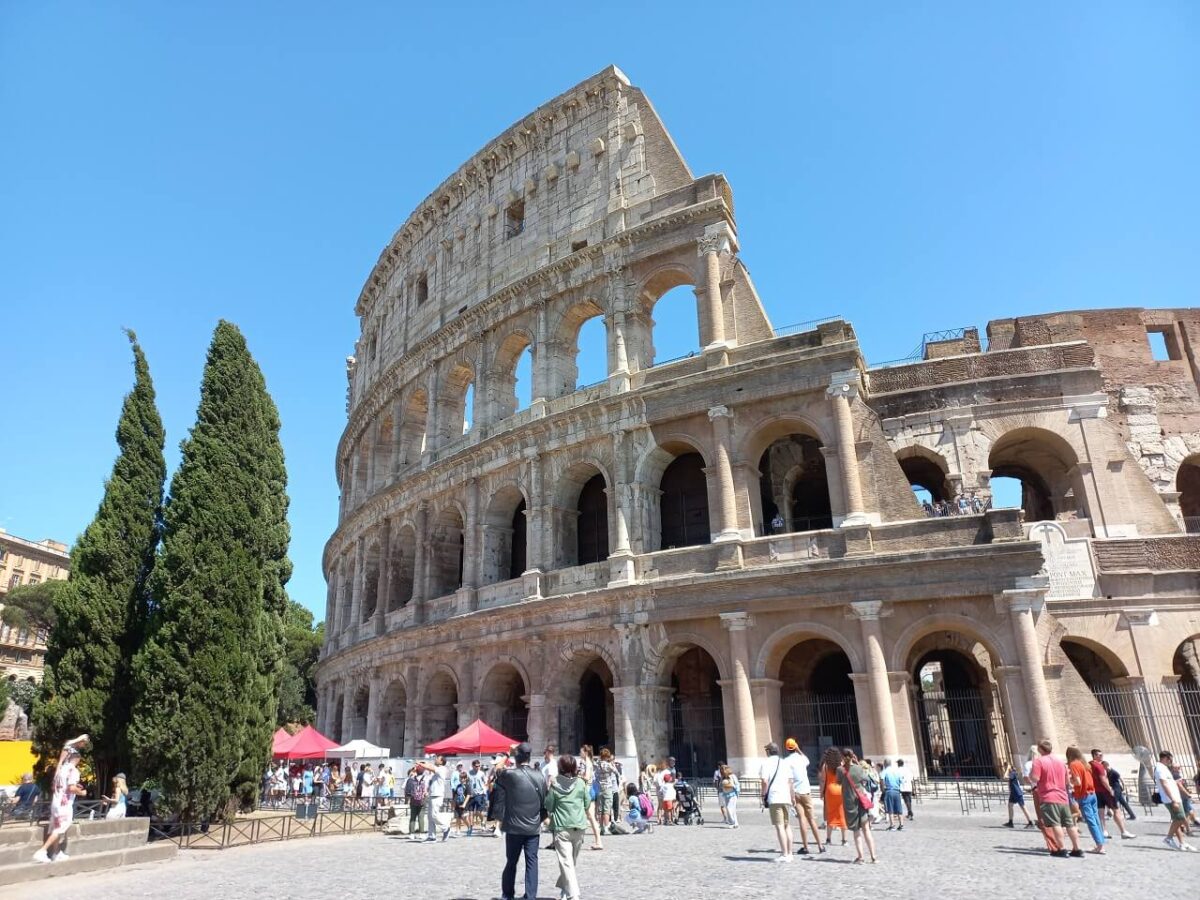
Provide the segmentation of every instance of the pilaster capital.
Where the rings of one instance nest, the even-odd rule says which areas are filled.
[[[737,252],[737,242],[736,235],[727,223],[721,222],[706,227],[703,236],[697,240],[698,257],[702,257],[708,253]]]
[[[722,418],[732,419],[734,414],[729,408],[723,405],[717,405],[709,409],[707,413],[709,419],[713,421]]]
[[[864,600],[862,601],[854,601],[848,604],[849,615],[861,621],[876,621],[885,616],[891,615],[892,609],[886,606],[883,600]]]
[[[833,373],[830,377],[830,383],[826,392],[829,397],[842,397],[848,400],[854,399],[860,391],[862,382],[861,373],[856,368]]]
[[[1044,607],[1050,586],[1048,576],[1040,575],[1018,579],[1017,587],[1000,592],[996,597],[1010,612],[1018,613],[1026,612],[1037,613]]]
[[[1069,421],[1077,421],[1085,419],[1107,418],[1108,395],[1104,393],[1096,394],[1066,398],[1069,404],[1070,414]]]
[[[1155,609],[1139,608],[1137,609],[1123,609],[1121,612],[1122,620],[1127,627],[1144,627],[1156,626],[1160,623]]]
[[[738,612],[720,613],[720,619],[723,627],[732,632],[737,631],[743,631],[751,627],[754,623],[753,617],[748,613],[744,611],[736,611]]]

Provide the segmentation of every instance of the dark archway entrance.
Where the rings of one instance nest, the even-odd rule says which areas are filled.
[[[822,639],[808,639],[794,645],[784,657],[779,670],[783,738],[795,738],[810,761],[810,774],[815,775],[823,751],[829,747],[849,747],[861,754],[861,735],[853,686],[850,676],[851,664],[847,655],[836,643]]]
[[[820,441],[808,434],[792,434],[775,440],[759,459],[760,495],[762,514],[761,533],[801,532],[832,528],[832,515],[825,459]]]
[[[709,544],[711,540],[706,479],[703,459],[700,454],[692,452],[679,455],[667,467],[660,482],[661,498],[661,549]]]
[[[584,744],[590,745],[595,753],[605,746],[615,749],[614,718],[613,675],[607,663],[599,656],[580,656],[562,676],[563,686],[557,698],[557,739],[560,752],[573,754]]]
[[[1186,531],[1190,533],[1200,532],[1200,466],[1197,458],[1193,457],[1184,461],[1177,472],[1176,487],[1180,494],[1179,500],[1180,508],[1185,523]]]
[[[913,667],[914,693],[922,750],[927,773],[932,777],[992,778],[998,774],[998,761],[1003,755],[1005,729],[997,695],[979,663],[956,650],[938,649],[924,653]]]
[[[670,755],[675,757],[681,774],[688,778],[705,780],[710,778],[717,762],[726,759],[724,711],[717,666],[711,655],[701,648],[693,646],[676,659],[669,679],[672,692],[669,711],[669,731],[668,742]]]
[[[527,568],[527,544],[526,503],[522,497],[515,510],[512,519],[512,541],[508,572],[509,579],[520,577]]]
[[[577,537],[577,564],[582,565],[601,561],[607,558],[609,553],[608,530],[608,519],[606,487],[603,475],[597,473],[585,483],[580,493],[578,502]]]
[[[519,672],[511,663],[501,663],[493,668],[486,677],[481,692],[481,715],[488,724],[517,741],[525,741],[528,737],[528,711],[525,680]]]

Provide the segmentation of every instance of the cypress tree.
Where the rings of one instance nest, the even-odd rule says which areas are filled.
[[[151,582],[152,609],[148,634],[133,666],[139,705],[131,731],[135,763],[162,786],[169,805],[187,820],[222,814],[233,795],[249,803],[269,757],[283,653],[283,617],[287,607],[286,583],[289,577],[286,477],[277,413],[261,373],[237,327],[222,320],[216,328],[207,356],[196,423],[182,445],[181,463],[173,478],[164,512],[165,528],[161,550]]]
[[[129,688],[132,659],[141,642],[147,610],[147,583],[160,537],[163,487],[165,482],[164,431],[147,362],[133,332],[127,331],[134,357],[135,384],[124,401],[116,433],[119,452],[96,514],[72,549],[69,580],[55,594],[53,624],[48,635],[44,677],[34,715],[36,747],[44,763],[55,759],[63,741],[84,731],[93,739],[93,763],[100,784],[107,788],[107,779],[129,763],[128,728],[132,703]]]

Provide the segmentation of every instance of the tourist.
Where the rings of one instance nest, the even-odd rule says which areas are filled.
[[[83,734],[66,742],[60,752],[53,782],[53,793],[50,811],[49,834],[40,849],[33,854],[33,861],[43,863],[51,861],[50,853],[55,850],[73,824],[74,801],[76,796],[86,796],[86,790],[79,784],[80,775],[77,763],[81,757],[80,748],[88,743],[89,735]],[[66,852],[58,851],[53,858],[56,863],[68,860]]]
[[[721,789],[721,769],[726,765],[724,761],[719,761],[714,770],[712,778],[712,784],[717,797],[720,811],[722,816],[723,822],[727,826],[731,824],[726,807],[724,795]]]
[[[411,841],[421,841],[421,833],[425,831],[424,812],[427,796],[427,786],[424,775],[422,762],[417,762],[409,771],[404,790],[404,797],[409,807],[409,836]]]
[[[1008,810],[1008,818],[1003,826],[1014,829],[1014,808],[1020,808],[1026,820],[1026,828],[1036,827],[1025,806],[1025,800],[1021,778],[1021,774],[1014,763],[1010,763],[1007,770],[1008,796],[1007,806]]]
[[[599,760],[594,763],[599,783],[596,804],[596,809],[601,833],[616,833],[612,828],[614,811],[613,806],[613,795],[619,790],[619,774],[610,750],[606,747],[600,749]]]
[[[470,834],[469,820],[470,790],[468,775],[464,772],[458,772],[454,784],[452,798],[454,817],[453,824],[456,832],[461,833],[465,826]]]
[[[718,773],[718,793],[727,826],[735,829],[739,827],[737,816],[737,799],[740,793],[740,782],[730,766],[725,763],[721,763]]]
[[[439,755],[428,768],[427,783],[427,831],[426,842],[434,842],[437,838],[437,832],[441,830],[441,837],[443,842],[449,838],[450,822],[444,807],[448,787],[447,780],[448,776],[445,757]]]
[[[791,862],[793,858],[793,844],[789,814],[793,799],[793,779],[791,767],[785,763],[779,754],[779,747],[773,741],[763,747],[767,758],[760,764],[759,777],[762,787],[762,803],[769,811],[770,821],[774,828],[781,853],[776,862]]]
[[[1108,762],[1102,760],[1102,765],[1107,777],[1111,790],[1116,801],[1124,813],[1126,821],[1135,821],[1137,817],[1130,806],[1124,788],[1122,778],[1118,770],[1110,766]]]
[[[1078,831],[1070,808],[1068,796],[1068,772],[1066,762],[1060,757],[1053,755],[1051,742],[1043,739],[1037,746],[1038,757],[1033,760],[1029,776],[1038,808],[1039,820],[1051,834],[1056,848],[1051,850],[1051,855],[1057,857],[1083,857],[1083,851],[1079,848]],[[1064,845],[1064,833],[1070,838],[1073,849],[1068,853]]]
[[[1169,751],[1161,751],[1158,763],[1154,764],[1153,775],[1154,788],[1159,801],[1166,807],[1170,817],[1169,831],[1162,842],[1171,849],[1192,852],[1197,849],[1183,840],[1187,829],[1187,818],[1183,808],[1182,795],[1179,785],[1172,771],[1173,757]]]
[[[13,817],[19,817],[31,812],[40,795],[40,789],[34,781],[31,773],[24,773],[21,778],[21,782],[14,792],[15,804],[11,813]]]
[[[518,860],[524,855],[525,870],[524,874],[525,898],[536,898],[538,886],[538,844],[546,793],[545,782],[529,767],[532,749],[528,743],[523,742],[514,747],[516,767],[503,769],[495,783],[503,806],[502,828],[506,842],[506,863],[502,873],[501,886],[501,900],[515,900],[515,877]]]
[[[626,785],[626,801],[628,808],[626,820],[633,832],[640,835],[650,830],[650,825],[652,810],[649,805],[648,795],[640,792],[637,785],[630,783]]]
[[[901,794],[902,770],[895,763],[888,761],[880,777],[884,811],[887,821],[887,830],[892,830],[894,826],[898,831],[903,829],[904,804]]]
[[[828,747],[823,755],[819,773],[823,810],[826,832],[826,846],[831,843],[832,832],[834,828],[840,829],[842,834],[841,846],[845,846],[847,824],[843,806],[842,790],[838,778],[838,773],[841,763],[841,758],[836,748]]]
[[[578,777],[582,778],[588,787],[588,800],[585,812],[587,820],[593,836],[593,842],[590,849],[596,851],[603,851],[602,835],[596,811],[596,802],[599,792],[599,784],[591,745],[585,744],[581,747],[577,761],[577,771]]]
[[[578,768],[575,758],[569,755],[562,755],[556,762],[557,774],[550,785],[545,798],[546,811],[550,819],[550,829],[553,835],[553,846],[559,866],[560,873],[557,883],[562,900],[579,900],[580,894],[577,871],[577,864],[583,842],[589,789],[588,783],[578,776]]]
[[[487,795],[488,791],[486,774],[479,759],[474,759],[468,774],[468,784],[470,796],[468,829],[466,834],[471,835],[476,825],[483,825],[488,805]]]
[[[557,749],[554,744],[548,744],[544,749],[543,760],[540,769],[541,774],[546,781],[548,786],[554,781],[558,774],[558,770],[556,757]]]
[[[1099,810],[1093,778],[1089,766],[1084,762],[1082,753],[1078,747],[1068,746],[1066,756],[1073,796],[1080,810],[1081,816],[1089,831],[1095,845],[1092,852],[1099,855],[1105,854],[1106,834],[1100,820]]]
[[[856,854],[855,863],[860,864],[864,862],[863,851],[864,843],[870,854],[870,861],[873,865],[877,861],[871,826],[871,811],[873,804],[867,789],[868,779],[867,769],[860,763],[855,754],[849,747],[842,750],[842,764],[837,773],[842,794],[843,810],[847,827],[853,832]]]
[[[127,808],[128,790],[124,773],[119,773],[112,778],[112,797],[104,796],[100,799],[112,804],[105,815],[106,820],[126,819]]]
[[[670,771],[661,774],[661,783],[660,788],[661,796],[662,820],[665,825],[675,825],[677,817],[676,805],[677,801],[677,791],[675,785],[675,777]]]
[[[785,527],[785,520],[781,513],[777,511],[772,518],[771,522],[772,534],[780,534],[784,533]]]
[[[1181,800],[1186,818],[1191,826],[1200,825],[1197,821],[1192,801],[1192,789],[1184,775],[1181,766],[1171,764],[1170,768],[1180,790]],[[1190,827],[1187,832],[1190,834]]]
[[[913,797],[913,783],[911,771],[905,767],[903,758],[899,758],[896,764],[900,772],[900,789],[906,812],[906,819],[912,822],[913,818],[912,795]]]
[[[808,774],[810,763],[808,758],[800,749],[798,742],[793,738],[788,738],[785,742],[785,748],[788,752],[785,761],[791,769],[793,784],[793,796],[792,801],[797,817],[801,842],[802,846],[798,852],[802,855],[808,855],[807,831],[811,830],[819,854],[826,851],[822,844],[812,805],[811,786]]]
[[[314,772],[311,764],[305,766],[302,775],[302,791],[304,799],[307,801],[312,799],[314,792]]]
[[[1126,828],[1125,821],[1114,792],[1103,757],[1102,751],[1098,749],[1092,749],[1090,767],[1102,824],[1110,814],[1116,824],[1122,839],[1131,839],[1136,836]]]

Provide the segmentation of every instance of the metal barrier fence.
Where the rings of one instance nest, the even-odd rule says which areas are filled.
[[[323,812],[310,819],[293,815],[261,816],[220,823],[150,823],[150,842],[169,841],[184,849],[198,849],[221,850],[233,847],[319,836],[357,833],[377,830],[381,825],[373,811],[346,811],[334,813]]]
[[[0,803],[0,827],[15,825],[29,826],[48,822],[49,818],[50,800],[40,800],[31,805],[22,806],[10,800]],[[75,821],[80,821],[103,818],[110,806],[108,802],[100,800],[75,800]]]

